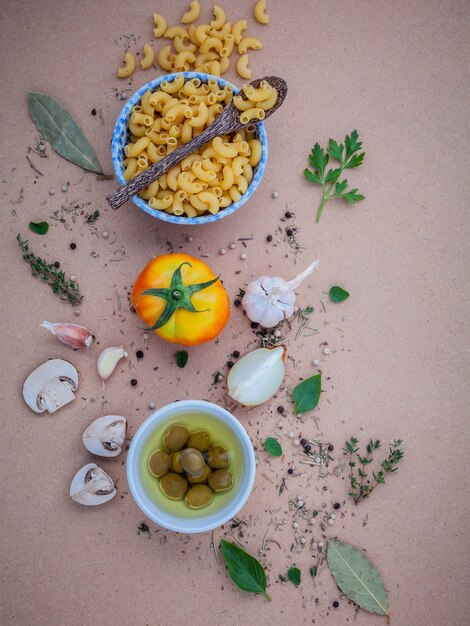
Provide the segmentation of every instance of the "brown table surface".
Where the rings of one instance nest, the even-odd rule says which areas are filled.
[[[289,98],[267,125],[270,161],[256,195],[232,217],[204,228],[175,227],[153,219],[129,203],[114,213],[104,200],[116,181],[99,181],[48,149],[46,160],[27,150],[39,135],[27,112],[27,91],[40,91],[54,96],[73,113],[92,142],[107,173],[112,171],[109,141],[121,105],[115,90],[131,93],[159,72],[137,70],[131,81],[116,78],[127,36],[135,53],[152,37],[152,13],[158,9],[174,24],[187,7],[185,2],[62,1],[24,2],[5,0],[2,6],[2,148],[0,152],[3,223],[1,235],[2,383],[1,624],[33,626],[207,624],[353,624],[356,610],[337,589],[327,568],[321,569],[315,586],[308,572],[320,553],[310,549],[312,537],[321,540],[320,526],[299,525],[308,542],[298,554],[290,551],[295,536],[287,499],[301,494],[308,506],[331,512],[334,501],[343,504],[325,534],[364,549],[381,573],[388,591],[392,623],[401,626],[462,626],[468,622],[468,391],[468,231],[469,165],[468,96],[469,72],[468,3],[459,0],[268,2],[271,21],[268,28],[254,22],[251,1],[235,2],[227,13],[232,21],[247,16],[250,32],[263,38],[264,49],[250,55],[253,77],[277,73],[289,82]],[[125,474],[125,457],[100,463],[117,481],[119,494],[112,502],[95,509],[78,506],[67,497],[70,481],[78,467],[92,460],[80,441],[83,428],[98,415],[116,413],[128,417],[131,435],[150,412],[147,403],[164,404],[179,398],[206,398],[224,404],[224,385],[211,386],[213,371],[224,368],[231,352],[254,347],[255,336],[241,310],[232,306],[231,319],[217,342],[191,349],[188,366],[180,371],[174,361],[175,347],[152,336],[145,341],[138,318],[129,312],[126,295],[148,259],[170,250],[209,255],[207,261],[222,276],[232,302],[240,288],[259,274],[293,275],[317,257],[322,266],[299,290],[298,305],[316,307],[310,323],[319,333],[290,334],[287,376],[279,397],[252,411],[234,410],[258,449],[259,462],[254,492],[238,516],[247,522],[241,542],[266,565],[272,603],[237,590],[211,550],[211,534],[188,536],[168,532],[145,519],[129,495]],[[320,432],[334,445],[339,462],[346,437],[404,439],[405,458],[397,474],[356,508],[347,497],[347,472],[319,480],[316,468],[299,465],[298,451],[286,434],[313,436]],[[314,219],[321,191],[302,178],[313,143],[339,139],[357,127],[367,155],[363,166],[347,175],[367,198],[355,207],[330,202],[319,225]],[[33,368],[51,356],[71,359],[81,371],[76,401],[55,415],[38,416],[29,411],[21,397],[22,381]],[[76,275],[85,296],[79,317],[30,274],[14,241],[17,232],[30,239],[32,249]],[[318,409],[302,423],[292,413],[287,391],[300,379],[316,372],[311,359],[319,358],[325,389]],[[38,326],[43,320],[80,322],[94,329],[98,343],[84,353],[74,353]],[[131,355],[102,389],[94,364],[101,347],[123,344]],[[84,224],[84,215],[61,223],[48,218],[63,205],[77,202],[102,213],[94,228]],[[277,430],[286,455],[270,462],[259,444]],[[352,293],[345,303],[333,305],[324,293],[335,283]],[[45,238],[29,233],[27,222],[48,219],[53,226]],[[279,579],[294,562],[303,572],[299,588]],[[306,475],[287,479],[287,490],[279,496],[277,488],[293,461]],[[302,251],[295,255],[283,231],[294,224]],[[360,612],[356,624],[383,624],[383,618]],[[269,523],[271,542],[263,556],[258,552]],[[282,431],[277,427],[279,403],[287,407]],[[149,522],[150,534],[136,530],[143,520]],[[203,19],[210,19],[211,4],[203,3]],[[282,219],[287,209],[296,215],[288,222]],[[146,354],[139,363],[134,354],[139,348]],[[216,530],[216,543],[229,528]],[[34,174],[26,155],[42,174]],[[231,70],[226,77],[242,84]],[[326,341],[332,353],[321,353]]]

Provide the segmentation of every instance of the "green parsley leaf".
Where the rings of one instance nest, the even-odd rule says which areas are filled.
[[[335,140],[331,139],[330,138],[327,150],[328,153],[331,157],[336,159],[341,162],[343,161],[343,157],[344,145],[342,144],[338,145],[338,144]]]
[[[343,302],[344,301],[348,298],[350,294],[340,286],[332,286],[329,291],[329,296],[331,301],[337,303]]]
[[[309,155],[309,162],[312,167],[322,176],[325,168],[328,163],[329,159],[329,154],[324,154],[323,150],[317,142]]]
[[[269,454],[274,457],[280,457],[282,454],[282,448],[280,444],[274,437],[269,437],[264,441],[263,446],[264,450]]]

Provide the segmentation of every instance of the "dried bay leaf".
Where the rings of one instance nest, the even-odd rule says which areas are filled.
[[[29,112],[39,131],[55,151],[68,160],[87,170],[101,174],[102,169],[95,153],[73,116],[52,97],[41,93],[29,92]]]
[[[342,543],[337,540],[330,540],[328,544],[327,557],[329,567],[336,583],[343,593],[364,610],[381,615],[388,615],[388,598],[383,582],[378,571],[362,553],[350,545]]]

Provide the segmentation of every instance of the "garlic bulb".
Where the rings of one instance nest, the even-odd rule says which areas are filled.
[[[95,338],[93,334],[85,327],[71,323],[52,323],[45,321],[40,326],[48,330],[54,335],[63,343],[75,349],[80,349],[89,347],[93,342]]]
[[[279,346],[272,349],[264,348],[255,349],[239,359],[230,371],[227,381],[228,387],[228,395],[245,406],[255,406],[268,400],[276,393],[283,381],[285,373],[284,363],[287,352],[284,346]]]
[[[263,276],[252,282],[248,285],[242,300],[242,305],[250,320],[257,323],[266,328],[270,328],[275,326],[283,320],[293,315],[296,298],[294,291],[302,282],[309,275],[319,266],[319,261],[314,261],[309,267],[292,280],[286,282],[283,278]]]
[[[123,358],[127,358],[128,355],[122,347],[110,347],[103,350],[97,360],[97,369],[99,374],[103,381],[110,377],[116,367],[118,362]]]

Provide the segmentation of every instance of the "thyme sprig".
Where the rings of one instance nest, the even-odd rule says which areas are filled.
[[[389,454],[381,463],[381,468],[378,472],[372,471],[373,481],[369,479],[366,469],[373,461],[373,453],[381,447],[380,440],[371,440],[367,446],[365,456],[361,456],[359,452],[358,439],[351,437],[351,439],[345,443],[343,450],[349,456],[349,460],[348,464],[350,469],[349,473],[350,487],[348,494],[354,501],[356,505],[363,499],[369,496],[376,487],[380,484],[385,484],[385,475],[397,471],[399,462],[403,458],[404,452],[400,449],[403,439],[394,440],[389,446]]]
[[[84,296],[80,294],[79,284],[76,281],[66,280],[64,272],[58,270],[53,264],[49,264],[43,259],[37,256],[29,250],[28,240],[22,240],[21,235],[18,233],[16,239],[23,254],[23,258],[31,267],[33,276],[40,278],[50,286],[52,290],[61,300],[69,302],[73,305],[79,304]]]

